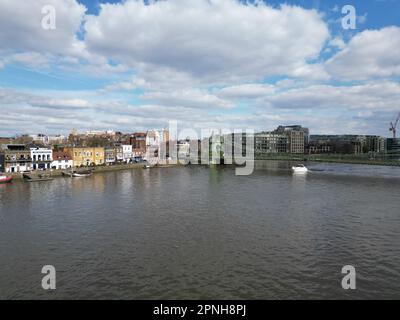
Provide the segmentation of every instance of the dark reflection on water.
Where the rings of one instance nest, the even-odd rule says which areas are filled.
[[[123,298],[127,299],[236,298],[252,299],[381,298],[400,298],[400,179],[399,168],[384,168],[357,166],[310,164],[311,172],[306,176],[293,176],[289,170],[291,164],[283,162],[257,162],[255,174],[248,176],[235,176],[232,168],[192,167],[110,172],[83,179],[58,179],[45,183],[31,183],[15,182],[9,185],[0,185],[0,299],[34,298],[45,299],[56,298],[89,299]],[[57,291],[47,293],[41,289],[41,267],[48,263],[57,268]],[[341,267],[348,264],[355,265],[357,272],[357,290],[349,292],[341,289]]]

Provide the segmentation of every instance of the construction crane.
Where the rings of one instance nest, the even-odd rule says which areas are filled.
[[[396,139],[396,134],[397,126],[399,122],[400,118],[400,111],[395,121],[390,123],[390,128],[389,130],[393,132],[393,138]]]

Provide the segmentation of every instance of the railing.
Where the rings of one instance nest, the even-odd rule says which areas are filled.
[[[25,159],[7,159],[6,157],[5,161],[6,163],[9,162],[31,162],[32,160],[31,158]]]

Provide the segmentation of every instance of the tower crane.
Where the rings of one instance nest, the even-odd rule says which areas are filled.
[[[400,118],[400,111],[395,121],[390,123],[390,128],[389,130],[393,132],[393,138],[396,139],[396,134],[397,126],[399,122]]]

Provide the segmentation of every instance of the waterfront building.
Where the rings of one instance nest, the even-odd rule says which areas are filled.
[[[116,154],[116,148],[114,147],[106,147],[105,150],[105,163],[106,165],[110,165],[116,163],[117,159]]]
[[[333,152],[333,146],[330,144],[319,144],[314,142],[310,142],[306,147],[306,151],[304,151],[308,154],[328,154]]]
[[[309,143],[309,129],[305,128],[300,125],[292,125],[290,126],[279,126],[273,133],[287,136],[288,140],[287,144],[288,152],[292,154],[304,154],[305,150],[305,146]]]
[[[182,163],[189,163],[191,159],[191,145],[189,137],[188,139],[171,142],[172,143],[175,145],[176,143],[177,160],[178,158],[181,162]]]
[[[132,146],[132,150],[133,156],[135,159],[140,159],[145,157],[146,153],[146,133],[136,133],[132,134],[129,140],[129,142]]]
[[[386,151],[386,138],[379,136],[371,135],[367,135],[366,138],[364,151],[369,152],[381,153],[385,153]]]
[[[132,151],[132,145],[125,144],[123,145],[122,146],[122,151],[123,161],[129,163],[132,159],[133,156]]]
[[[373,152],[374,153],[386,153],[386,138],[378,136],[368,135],[310,135],[310,146],[315,146],[318,150],[322,146],[329,146],[331,153],[348,154],[360,154]],[[308,148],[311,150],[311,147]]]
[[[357,135],[310,135],[310,144],[318,146],[325,145],[330,145],[332,149],[332,153],[347,154],[356,154],[360,153],[362,148]]]
[[[76,167],[84,166],[101,165],[105,164],[105,160],[104,149],[103,147],[67,147],[63,150],[73,159],[73,165]]]
[[[133,157],[132,149],[132,145],[126,144],[117,143],[116,145],[115,143],[115,153],[116,161],[119,162],[127,162],[127,163],[131,161]]]
[[[395,138],[397,139],[392,138],[388,138],[387,141],[387,153],[389,157],[389,158],[393,159],[400,160],[400,138]]]
[[[288,135],[283,134],[263,132],[261,133],[256,133],[254,137],[255,149],[255,156],[261,156],[266,154],[281,153],[288,153],[289,149],[288,147],[289,143]]]
[[[53,154],[52,149],[48,148],[35,147],[31,147],[30,150],[32,162],[32,170],[46,170],[51,168],[51,163],[53,160]]]
[[[168,146],[170,138],[169,130],[165,129],[159,130],[153,129],[155,130],[151,130],[147,131],[146,136],[146,157],[145,157],[149,162],[158,161],[160,156],[160,155],[165,152],[161,152],[161,148],[168,150]]]
[[[160,133],[160,142],[164,142],[165,143],[169,141],[170,141],[170,134],[168,129],[162,129]]]
[[[29,171],[31,170],[32,163],[31,152],[24,144],[10,144],[5,146],[5,148],[1,151],[0,162],[0,168],[3,172],[10,173]]]
[[[220,135],[219,133],[215,134],[213,133],[209,139],[209,158],[210,164],[219,164],[224,163],[225,157],[225,147],[226,135]]]
[[[68,169],[73,167],[73,161],[70,155],[67,153],[63,151],[54,151],[53,154],[53,160],[51,163],[51,168],[54,169],[59,170],[63,170]]]
[[[293,130],[288,132],[288,144],[289,152],[292,154],[304,154],[305,148],[305,139],[304,132],[302,131],[297,131]]]
[[[167,142],[161,146],[160,159],[174,160],[178,161],[182,164],[189,164],[187,163],[195,164],[199,164],[201,156],[201,141],[197,139],[192,139],[188,138],[181,140],[171,140]]]
[[[292,125],[288,126],[278,126],[278,128],[273,132],[280,134],[286,134],[293,131],[299,132],[303,132],[304,138],[304,145],[307,145],[309,142],[309,129],[301,126],[302,125]]]
[[[115,143],[115,150],[116,162],[122,162],[124,160],[123,153],[123,148],[121,143],[117,143],[116,145]]]

